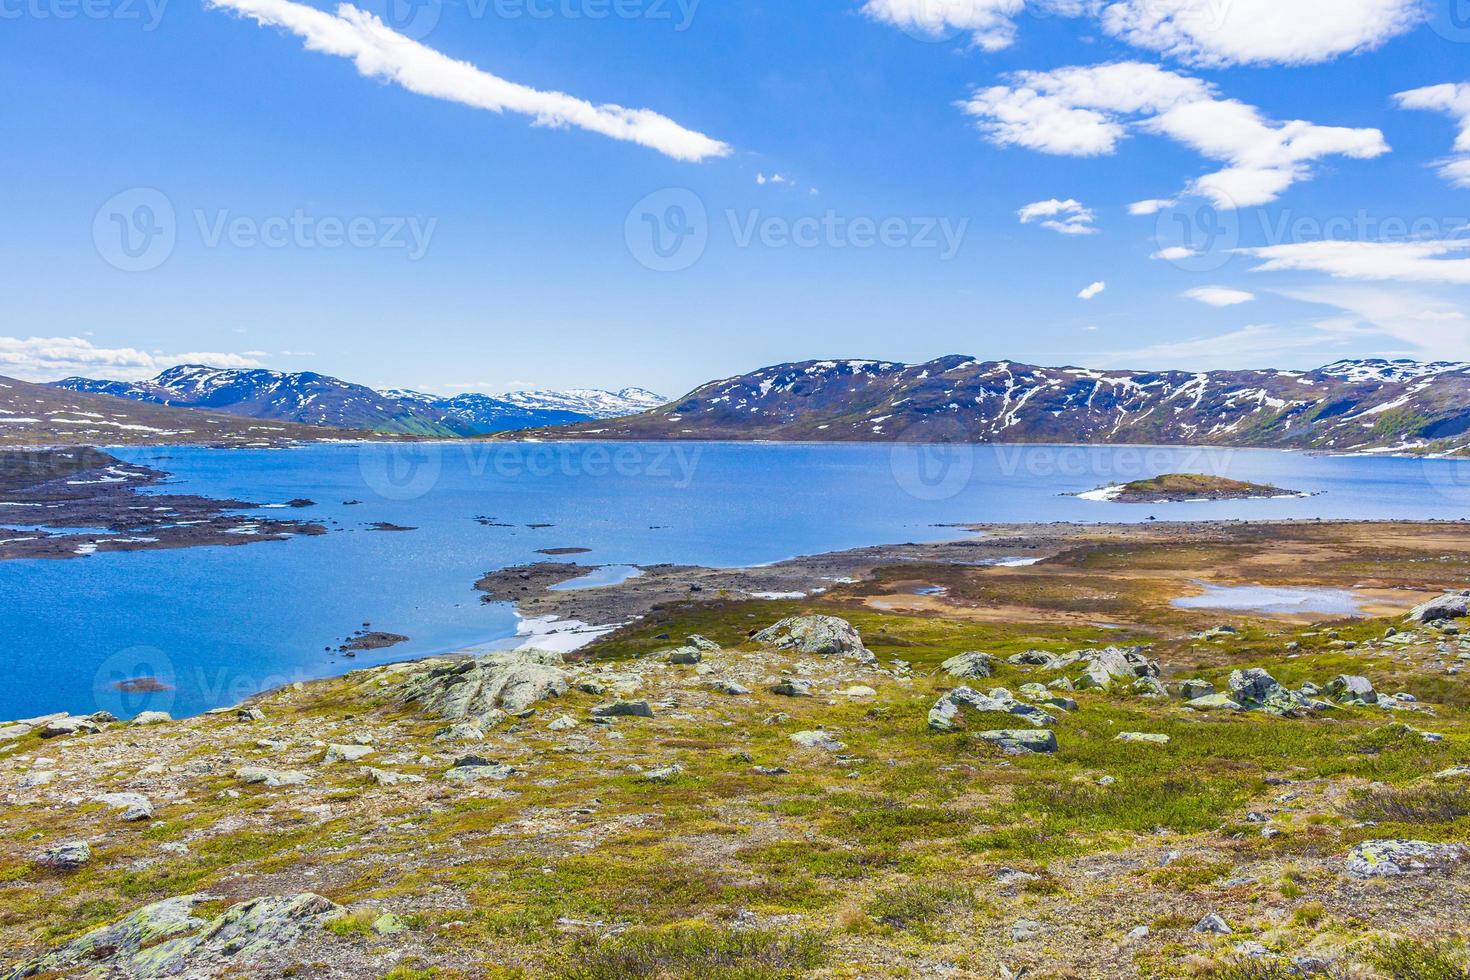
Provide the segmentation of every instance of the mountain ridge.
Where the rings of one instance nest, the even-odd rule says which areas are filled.
[[[815,360],[775,365],[707,383],[660,408],[622,419],[519,433],[531,438],[616,440],[629,439],[1027,443],[1188,444],[1336,451],[1460,452],[1470,448],[1470,363],[1371,359],[1342,360],[1311,370],[1138,371],[1038,366],[1007,360],[984,361],[964,355],[950,355],[919,364],[874,360]]]

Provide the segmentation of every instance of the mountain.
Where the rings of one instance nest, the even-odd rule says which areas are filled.
[[[1340,361],[1312,371],[1259,370],[1199,372],[1102,371],[1072,367],[1044,367],[954,355],[917,365],[867,360],[827,360],[778,365],[704,385],[675,402],[637,416],[533,433],[546,438],[623,439],[726,439],[1229,445],[1348,451],[1451,452],[1470,447],[1470,363],[1367,360]]]
[[[242,418],[234,415],[187,408],[171,407],[103,394],[72,391],[0,377],[0,446],[126,445],[139,444],[275,445],[285,443],[364,438],[362,431]]]
[[[51,386],[70,391],[106,395],[164,406],[206,409],[232,415],[305,424],[429,436],[474,435],[526,428],[551,426],[638,413],[663,403],[661,397],[640,389],[625,389],[617,393],[589,390],[562,392],[518,392],[505,395],[465,394],[446,399],[413,391],[380,391],[317,373],[286,373],[260,369],[240,370],[181,364],[146,382],[118,382],[75,377],[56,382]]]

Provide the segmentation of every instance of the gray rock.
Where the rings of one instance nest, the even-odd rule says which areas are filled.
[[[87,933],[47,955],[23,965],[8,977],[19,978],[62,972],[85,971],[85,975],[132,980],[180,976],[196,977],[244,974],[259,956],[314,938],[328,919],[342,911],[336,904],[311,892],[295,896],[259,898],[233,905],[211,920],[193,916],[193,907],[216,896],[189,895],[172,898],[143,907],[115,923]]]
[[[1041,923],[1034,920],[1023,919],[1015,921],[1011,928],[1011,937],[1013,941],[1020,942],[1030,940],[1041,934],[1044,928]]]
[[[172,722],[173,718],[168,712],[160,711],[146,711],[141,712],[132,719],[131,724],[137,726],[145,726]]]
[[[642,779],[647,782],[664,783],[671,781],[678,777],[684,770],[681,765],[674,763],[647,771],[643,774]]]
[[[1278,682],[1266,671],[1260,667],[1232,671],[1229,680],[1230,698],[1248,710],[1257,710],[1283,717],[1297,717],[1313,710],[1313,704],[1303,696],[1286,688]]]
[[[375,752],[372,747],[363,745],[351,745],[329,744],[322,759],[323,764],[334,764],[357,761]]]
[[[696,634],[691,634],[686,639],[686,645],[707,654],[723,652],[719,644],[700,635]]]
[[[1143,677],[1157,677],[1160,672],[1158,664],[1144,656],[1140,647],[1123,648],[1109,647],[1098,650],[1081,652],[1085,662],[1082,675],[1073,682],[1078,689],[1109,689],[1115,681],[1124,680],[1131,682]]]
[[[96,734],[102,726],[90,718],[81,716],[65,716],[50,720],[40,727],[38,734],[44,739],[76,735]]]
[[[485,657],[457,662],[427,661],[428,666],[407,680],[400,701],[415,705],[433,716],[452,721],[467,721],[483,730],[542,701],[562,696],[568,689],[566,674],[557,664],[561,662],[560,655],[543,651],[493,653]]]
[[[92,852],[89,844],[81,839],[61,843],[46,850],[34,860],[37,865],[53,870],[66,871],[78,869],[92,860]]]
[[[248,766],[237,770],[236,777],[246,784],[261,785],[271,788],[286,786],[302,785],[308,782],[309,776],[304,772],[297,770],[274,770],[262,767]]]
[[[0,726],[0,742],[10,741],[21,738],[29,734],[34,730],[33,726],[22,724],[11,724]]]
[[[1354,675],[1340,675],[1327,683],[1324,690],[1326,695],[1340,701],[1368,704],[1377,704],[1378,694],[1369,680],[1365,677]]]
[[[592,707],[590,714],[595,718],[629,717],[654,718],[654,713],[646,700],[629,701],[624,699]]]
[[[1447,843],[1434,843],[1410,840],[1370,840],[1359,844],[1348,854],[1344,869],[1350,875],[1358,878],[1393,877],[1447,868],[1470,859],[1470,852],[1463,844]]]
[[[864,645],[858,631],[843,619],[822,615],[788,617],[754,635],[753,640],[764,645],[805,655],[849,657],[865,664],[876,663],[876,658]]]
[[[750,688],[731,680],[717,679],[709,682],[709,687],[717,693],[732,696],[743,696],[751,693]]]
[[[1178,686],[1179,696],[1186,701],[1190,701],[1217,693],[1214,685],[1201,679],[1189,679],[1180,682]]]
[[[422,783],[426,781],[424,777],[417,775],[400,773],[364,766],[358,770],[376,784],[382,786],[391,786],[403,784]]]
[[[461,760],[462,764],[457,764],[443,775],[444,780],[452,783],[467,784],[485,781],[502,781],[514,774],[513,768],[507,765],[483,760],[468,762]]]
[[[433,742],[477,742],[485,740],[485,734],[481,728],[474,724],[467,722],[460,722],[436,732],[433,737]]]
[[[1215,913],[1208,913],[1193,928],[1194,932],[1199,933],[1223,935],[1233,934],[1233,930],[1221,916]]]
[[[573,717],[568,715],[563,715],[550,722],[547,726],[547,730],[560,732],[575,729],[578,724],[577,720]]]
[[[670,664],[681,665],[696,665],[702,662],[703,654],[699,649],[692,647],[682,647],[667,652],[664,657]]]
[[[967,679],[982,679],[992,677],[995,666],[995,658],[989,654],[981,652],[966,652],[942,662],[941,669],[952,676]]]
[[[1470,615],[1470,590],[1449,593],[1416,606],[1408,613],[1407,618],[1413,622],[1430,623],[1442,620],[1460,618]]]
[[[811,697],[811,682],[805,679],[793,678],[785,678],[770,688],[772,693],[783,696],[797,698]]]
[[[100,795],[94,799],[111,809],[119,812],[120,819],[129,822],[151,819],[154,814],[153,805],[146,796],[138,793],[125,792]]]
[[[976,737],[982,740],[995,745],[1007,754],[1052,753],[1057,752],[1058,744],[1054,733],[1048,730],[991,730],[977,733]]]
[[[255,707],[239,708],[236,712],[237,720],[244,722],[256,722],[265,720],[266,716],[262,709]]]
[[[1205,711],[1212,710],[1219,710],[1242,711],[1246,710],[1242,705],[1224,694],[1212,694],[1193,699],[1187,702],[1185,707],[1195,710]]]
[[[804,748],[817,749],[832,752],[837,752],[846,748],[846,744],[835,739],[825,731],[819,730],[797,732],[789,737],[794,744]]]
[[[961,708],[969,708],[978,712],[1010,714],[1021,718],[1036,727],[1045,727],[1056,723],[1056,718],[1037,707],[1017,700],[1004,688],[995,688],[987,695],[966,686],[951,691],[940,697],[928,714],[928,725],[933,730],[943,732],[954,731],[964,727]]]
[[[1170,737],[1164,734],[1129,732],[1117,734],[1115,741],[1130,743],[1139,743],[1165,745],[1169,743]]]
[[[1142,697],[1158,699],[1167,698],[1169,693],[1167,687],[1156,678],[1151,676],[1137,679],[1132,685],[1132,690]]]

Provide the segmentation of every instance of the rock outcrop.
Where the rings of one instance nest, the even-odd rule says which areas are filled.
[[[560,654],[540,651],[491,654],[485,657],[456,662],[430,661],[427,669],[411,677],[405,685],[401,700],[437,717],[452,721],[468,721],[481,728],[488,728],[509,716],[522,713],[541,701],[562,696],[569,689]]]
[[[837,617],[822,615],[788,617],[755,634],[753,639],[763,645],[804,655],[819,656],[844,656],[866,664],[876,663],[876,657],[866,648],[858,631],[847,621]]]

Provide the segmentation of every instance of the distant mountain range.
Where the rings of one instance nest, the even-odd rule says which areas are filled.
[[[1219,445],[1348,451],[1454,452],[1470,446],[1470,363],[1344,360],[1310,371],[1255,370],[1200,372],[1101,371],[1072,367],[1043,367],[955,355],[916,365],[870,360],[824,360],[779,365],[703,385],[681,399],[637,416],[536,431],[529,436],[570,439],[660,439],[1167,444]]]
[[[606,419],[643,412],[662,404],[665,398],[637,387],[614,392],[594,390],[512,392],[498,395],[466,394],[446,398],[405,390],[379,391],[322,374],[212,368],[199,365],[180,365],[144,382],[109,381],[75,377],[52,383],[52,387],[77,392],[106,395],[168,407],[200,409],[250,418],[340,428],[429,436],[464,436]]]

